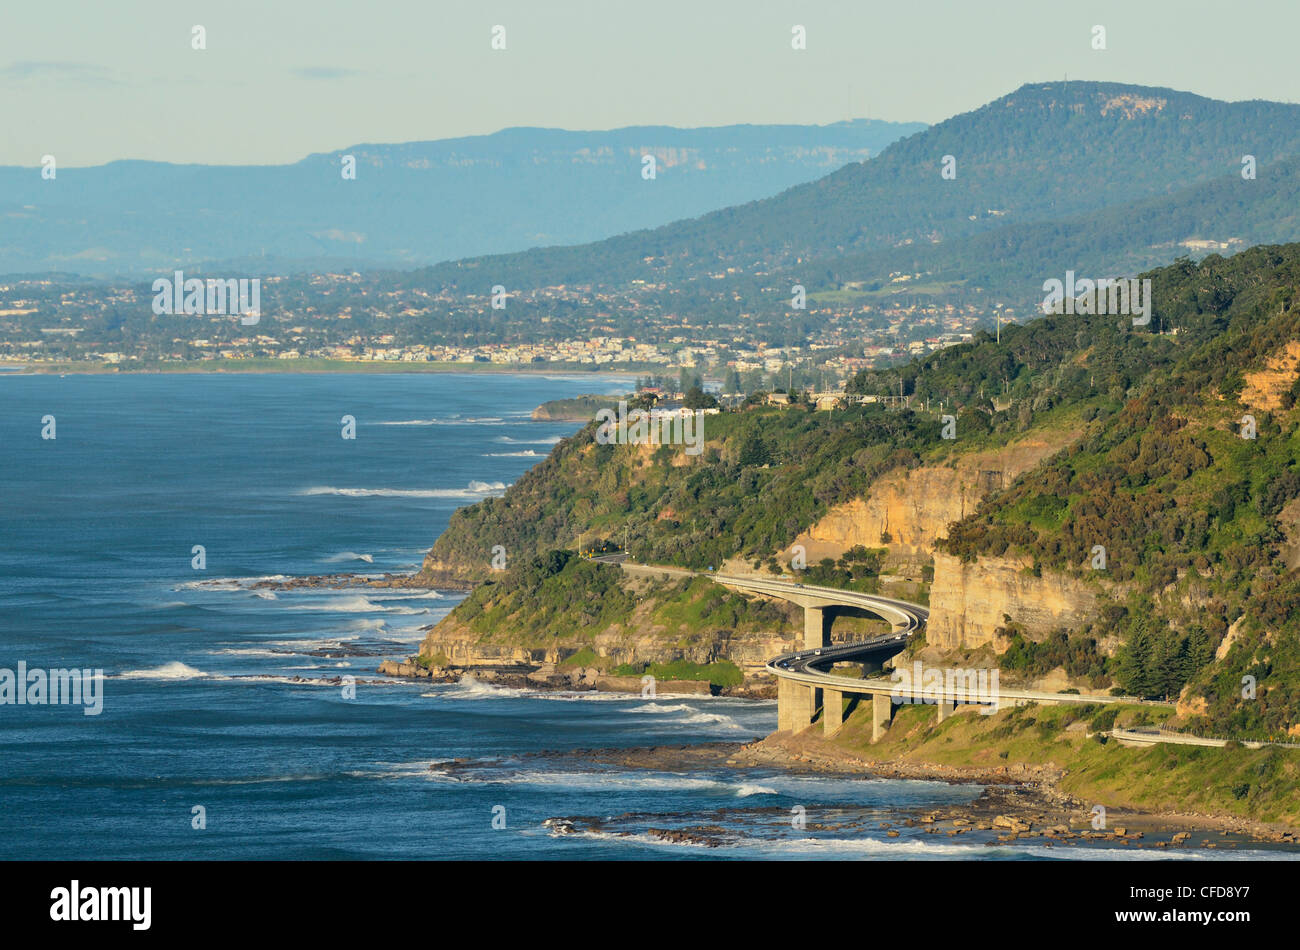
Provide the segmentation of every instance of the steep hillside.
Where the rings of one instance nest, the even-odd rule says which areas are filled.
[[[1300,419],[1294,406],[1300,391],[1294,341],[1300,337],[1300,246],[1254,248],[1232,259],[1208,258],[1200,267],[1180,266],[1155,273],[1152,289],[1159,309],[1180,334],[1151,341],[1149,370],[1123,393],[1123,403],[1080,441],[988,500],[973,514],[952,527],[941,547],[964,563],[987,566],[1020,557],[1034,576],[1061,575],[1087,579],[1099,592],[1118,582],[1125,591],[1086,624],[1066,624],[1078,640],[1120,639],[1112,674],[1123,689],[1141,695],[1176,695],[1188,683],[1185,712],[1204,713],[1218,726],[1277,736],[1300,720],[1300,585],[1290,553],[1296,531],[1294,500],[1300,495]],[[1067,370],[1075,375],[1091,371],[1091,351]],[[1258,696],[1242,697],[1244,676],[1254,677]],[[1105,549],[1104,569],[1095,568],[1097,545]]]
[[[929,648],[992,648],[1011,677],[1038,677],[1059,669],[1079,683],[1149,696],[1182,696],[1181,712],[1190,728],[1255,736],[1282,735],[1300,722],[1300,440],[1296,402],[1300,395],[1300,245],[1252,248],[1232,258],[1180,263],[1151,273],[1155,313],[1150,326],[1134,327],[1129,316],[1059,315],[1005,328],[1001,343],[987,336],[884,373],[860,373],[853,390],[910,394],[913,410],[888,411],[878,403],[837,412],[760,408],[706,417],[704,452],[691,457],[675,446],[599,446],[589,425],[505,493],[458,512],[426,560],[427,581],[443,569],[467,581],[487,577],[494,544],[524,562],[552,550],[604,538],[624,542],[639,561],[705,568],[732,560],[778,572],[800,537],[830,545],[810,553],[809,577],[873,590],[885,565],[873,547],[933,570]],[[512,637],[515,611],[498,611],[497,597],[511,585],[479,594],[468,609],[499,618],[494,635]],[[558,616],[527,635],[559,636],[570,624]],[[951,440],[943,437],[943,414],[956,418]],[[1254,677],[1255,695],[1242,697],[1243,676]],[[443,623],[465,624],[461,610]],[[581,600],[582,583],[565,596]]]
[[[509,286],[523,288],[561,284],[617,285],[632,279],[679,280],[731,267],[750,272],[788,271],[797,262],[817,261],[802,277],[819,281],[828,262],[868,251],[957,241],[1005,227],[1060,220],[1178,192],[1196,184],[1239,173],[1243,155],[1251,153],[1262,167],[1300,153],[1300,106],[1263,102],[1225,103],[1174,90],[1109,83],[1029,84],[973,112],[962,114],[896,142],[869,163],[857,163],[776,196],[652,230],[628,234],[591,245],[552,248],[448,264],[410,275],[413,284],[449,287],[481,283],[484,269]],[[956,159],[956,178],[944,178],[940,171],[946,154]],[[863,269],[844,266],[827,276],[863,278]]]

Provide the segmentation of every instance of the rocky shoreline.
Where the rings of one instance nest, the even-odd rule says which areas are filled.
[[[1020,765],[983,768],[860,758],[814,735],[789,735],[776,733],[744,747],[731,758],[739,765],[795,766],[818,774],[857,775],[868,773],[881,777],[936,780],[1018,788],[1025,797],[1019,800],[1017,817],[1031,826],[1018,836],[1029,838],[1041,836],[1041,829],[1048,823],[1078,825],[1091,829],[1092,805],[1060,790],[1058,784],[1064,772],[1056,767]],[[1239,835],[1257,841],[1300,846],[1300,830],[1284,825],[1228,816],[1161,810],[1111,809],[1107,813],[1107,826],[1114,831],[1137,831],[1138,835],[1111,834],[1129,844],[1147,834],[1171,833],[1168,843],[1153,842],[1145,846],[1165,847],[1181,833],[1197,831]]]
[[[1290,847],[1300,846],[1300,834],[1295,829],[1242,819],[1167,811],[1109,810],[1104,827],[1094,828],[1091,805],[1057,789],[1060,771],[1041,767],[966,768],[910,762],[877,761],[860,758],[808,737],[776,734],[744,743],[715,742],[687,745],[535,752],[519,758],[523,761],[545,760],[549,766],[580,771],[593,766],[689,774],[703,770],[729,770],[751,779],[751,772],[778,770],[792,775],[939,781],[984,786],[978,798],[967,804],[913,810],[897,821],[870,824],[892,839],[903,827],[952,838],[983,831],[988,846],[1040,845],[1051,847],[1108,844],[1134,849],[1228,849],[1262,843]],[[555,834],[586,832],[631,835],[623,826],[630,822],[671,817],[629,813],[619,816],[555,816],[547,824]],[[671,829],[645,829],[638,832],[670,842],[715,847],[727,843],[727,835],[716,825]],[[429,769],[461,777],[493,765],[468,758],[434,763]],[[731,813],[755,814],[772,809],[718,809],[718,818]],[[815,831],[830,828],[809,823]]]
[[[775,699],[776,683],[759,682],[730,687],[717,687],[704,680],[655,680],[652,692],[648,692],[644,677],[610,675],[594,667],[562,667],[549,663],[538,665],[490,665],[425,667],[411,657],[404,661],[384,660],[377,669],[378,673],[393,677],[425,679],[435,683],[458,683],[468,677],[475,682],[511,688],[576,692],[598,691],[644,695],[646,699],[662,695],[683,696],[717,696],[752,699]]]

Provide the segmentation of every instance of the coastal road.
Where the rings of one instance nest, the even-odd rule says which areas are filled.
[[[627,573],[643,576],[706,576],[725,587],[782,599],[818,611],[839,606],[855,607],[881,617],[895,626],[890,633],[846,644],[813,646],[778,656],[765,665],[768,672],[792,684],[853,694],[888,694],[891,698],[938,701],[949,704],[968,700],[971,691],[967,681],[952,682],[945,674],[943,686],[883,678],[853,679],[828,672],[836,662],[881,663],[902,651],[914,634],[924,628],[929,616],[928,607],[893,598],[754,575],[739,575],[621,562]],[[1010,703],[1135,704],[1172,708],[1170,703],[1107,694],[1065,693],[993,687],[990,671],[985,672],[989,688],[979,699],[990,704]]]
[[[1162,743],[1222,748],[1231,740],[1201,737],[1168,731],[1157,728],[1135,728],[1131,729],[1115,728],[1107,733],[1123,745],[1142,746]],[[1268,741],[1238,740],[1244,748],[1256,749],[1268,746],[1274,746],[1282,748],[1300,749],[1300,744]]]

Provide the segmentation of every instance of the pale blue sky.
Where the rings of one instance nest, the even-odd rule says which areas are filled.
[[[307,154],[364,142],[399,142],[486,133],[517,124],[594,130],[641,124],[825,123],[857,117],[934,122],[977,107],[1027,82],[1068,77],[1167,86],[1217,98],[1300,101],[1294,44],[1300,33],[1300,0],[996,0],[715,0],[463,2],[440,0],[292,0],[77,0],[56,5],[8,1],[0,15],[0,164],[34,166],[49,152],[63,168],[126,158],[237,164],[292,162]],[[490,50],[492,25],[506,25],[508,50]],[[807,27],[808,49],[791,50],[791,25]],[[207,50],[191,50],[192,25],[207,27]],[[1106,26],[1108,50],[1091,49],[1092,25]]]

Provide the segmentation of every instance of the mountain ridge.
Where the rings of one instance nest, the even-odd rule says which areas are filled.
[[[210,261],[253,261],[267,248],[286,263],[343,258],[355,269],[403,267],[548,243],[588,241],[773,193],[844,163],[866,159],[919,124],[854,120],[822,126],[727,126],[680,130],[659,126],[595,132],[517,128],[482,136],[389,145],[358,144],[279,165],[218,166],[123,160],[89,168],[57,168],[55,179],[43,180],[40,169],[0,167],[0,272],[70,271],[76,273],[142,275],[180,265],[193,270]],[[640,147],[659,156],[656,180],[641,179]],[[343,180],[341,158],[349,154],[356,160],[357,178]]]

